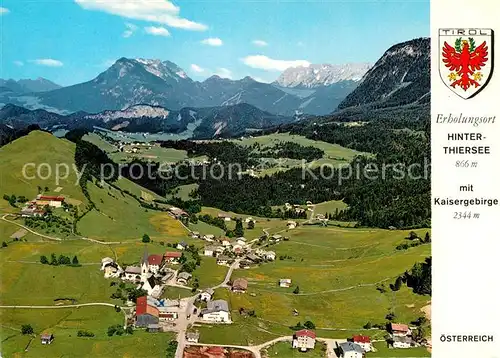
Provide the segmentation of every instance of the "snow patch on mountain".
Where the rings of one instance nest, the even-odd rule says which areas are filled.
[[[328,86],[335,83],[343,81],[360,81],[366,72],[370,69],[372,65],[368,63],[353,63],[340,65],[326,64],[313,64],[308,67],[295,67],[285,70],[276,81],[279,86],[286,87],[296,87],[313,88],[323,86]]]
[[[155,107],[147,105],[137,105],[128,108],[124,110],[110,111],[105,111],[101,113],[90,115],[85,116],[85,118],[90,119],[96,119],[101,120],[106,123],[110,121],[118,119],[135,118],[145,117],[165,119],[170,115],[170,111],[164,108],[160,107]]]

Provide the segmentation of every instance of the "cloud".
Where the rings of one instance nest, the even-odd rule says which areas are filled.
[[[124,38],[128,38],[132,36],[137,29],[138,28],[136,25],[129,23],[125,23],[126,29],[123,33],[122,35]]]
[[[50,67],[61,67],[64,65],[63,62],[62,62],[58,60],[47,58],[43,59],[38,59],[30,61],[31,62],[36,63],[34,64]]]
[[[248,56],[242,59],[243,63],[250,67],[270,71],[283,71],[291,67],[308,67],[310,64],[310,62],[303,60],[280,60],[272,59],[266,56],[262,55],[256,55],[252,56]]]
[[[1,7],[0,8],[0,16],[4,14],[10,13],[9,12],[9,10],[7,8]]]
[[[302,47],[305,45],[302,41],[298,41],[300,42],[297,42],[297,46]]]
[[[260,47],[264,47],[268,46],[268,43],[266,41],[260,40],[253,40],[252,43],[256,46]]]
[[[150,34],[154,36],[161,36],[168,37],[170,36],[170,32],[164,27],[160,27],[150,26],[151,27],[146,27],[144,28],[146,32],[146,33]]]
[[[226,78],[231,79],[232,77],[232,73],[229,69],[225,68],[217,68],[216,72],[214,74],[222,78]]]
[[[201,43],[206,45],[213,46],[222,46],[223,43],[221,39],[219,38],[208,38],[203,40],[202,39]]]
[[[205,71],[205,69],[201,67],[196,64],[191,64],[191,66],[190,67],[192,71],[199,73],[201,73]]]
[[[24,63],[21,61],[17,60],[12,62],[17,66],[22,67],[20,66],[24,66]]]
[[[167,0],[115,0],[111,1],[97,0],[75,0],[76,3],[84,9],[89,10],[100,11],[130,19],[148,21],[167,25],[174,28],[196,31],[204,31],[208,28],[206,25],[179,17],[180,8]]]

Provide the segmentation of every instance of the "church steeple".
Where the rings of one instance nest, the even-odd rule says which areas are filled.
[[[148,259],[149,257],[147,249],[147,245],[145,245],[143,256],[141,260],[141,265],[142,273],[144,274],[148,272],[149,268],[149,261]]]

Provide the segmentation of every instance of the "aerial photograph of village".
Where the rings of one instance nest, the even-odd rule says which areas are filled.
[[[431,357],[431,328],[430,75],[429,2],[274,1],[68,0],[54,1],[0,0],[0,357],[253,358],[321,358]]]

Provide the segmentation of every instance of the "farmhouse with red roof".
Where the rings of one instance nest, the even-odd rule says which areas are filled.
[[[372,346],[370,337],[361,335],[354,335],[352,341],[360,346],[365,351],[363,352],[368,352],[372,351]]]
[[[292,348],[296,348],[301,351],[306,351],[310,349],[314,349],[315,346],[316,336],[315,332],[310,330],[305,329],[303,330],[296,331],[293,337],[292,346]]]

